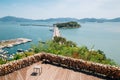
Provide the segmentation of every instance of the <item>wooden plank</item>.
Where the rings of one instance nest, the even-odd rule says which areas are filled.
[[[52,65],[48,64],[41,64],[41,62],[37,63],[36,63],[32,65],[27,67],[14,72],[7,75],[3,76],[0,77],[0,80],[100,80],[99,78],[94,76],[90,75],[75,71],[65,68]],[[34,65],[35,67],[36,65],[39,66],[39,64],[42,68],[42,73],[40,75],[36,75],[36,76],[31,75],[33,72]]]

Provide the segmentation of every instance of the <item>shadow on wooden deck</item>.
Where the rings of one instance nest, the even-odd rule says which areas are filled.
[[[72,71],[78,72],[89,75],[94,76],[101,79],[108,80],[120,80],[118,79],[114,79],[100,74],[92,72],[92,71],[81,70],[77,70],[72,68],[68,68],[68,67],[56,64],[47,62],[42,62],[42,64],[49,64],[54,66],[61,67],[65,69],[74,70]]]

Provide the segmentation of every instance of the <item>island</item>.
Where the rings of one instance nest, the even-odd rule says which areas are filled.
[[[78,28],[82,26],[76,22],[72,21],[69,22],[63,23],[57,23],[53,25],[55,25],[59,28]]]
[[[33,41],[30,39],[22,38],[18,38],[16,39],[4,40],[0,41],[0,49],[5,48],[14,47],[12,46],[18,45],[24,43]]]

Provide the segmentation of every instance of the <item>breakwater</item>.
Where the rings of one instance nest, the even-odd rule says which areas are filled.
[[[19,60],[13,61],[11,62],[0,66],[0,76],[2,76],[10,73],[20,69],[28,66],[40,61],[48,62],[49,63],[56,64],[60,66],[65,66],[65,67],[80,71],[83,70],[81,71],[86,71],[91,73],[98,74],[103,76],[112,78],[113,79],[120,79],[120,67],[118,67],[107,65],[102,64],[98,63],[88,62],[90,61],[85,61],[81,59],[76,59],[68,57],[60,56],[52,54],[46,53],[38,53],[40,54],[35,54],[35,55],[24,58]]]
[[[22,38],[18,38],[16,39],[4,40],[0,41],[0,49],[5,48],[9,48],[14,46],[17,45],[29,42],[33,41],[30,39]]]
[[[53,35],[52,39],[54,39],[55,35],[56,37],[60,37],[61,36],[59,28],[55,25],[53,25],[53,29],[54,27],[53,31]]]

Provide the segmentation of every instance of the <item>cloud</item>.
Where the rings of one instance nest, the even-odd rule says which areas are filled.
[[[119,6],[120,0],[35,0],[37,1],[31,0],[24,0],[13,2],[15,0],[12,0],[12,1],[8,3],[9,2],[4,2],[4,6],[2,1],[2,3],[0,3],[0,16],[6,16],[8,14],[15,16],[22,17],[38,19],[39,18],[43,18],[60,17],[66,17],[83,18],[88,17],[105,18],[110,18],[119,17],[120,15],[120,9],[119,11],[120,5]]]

